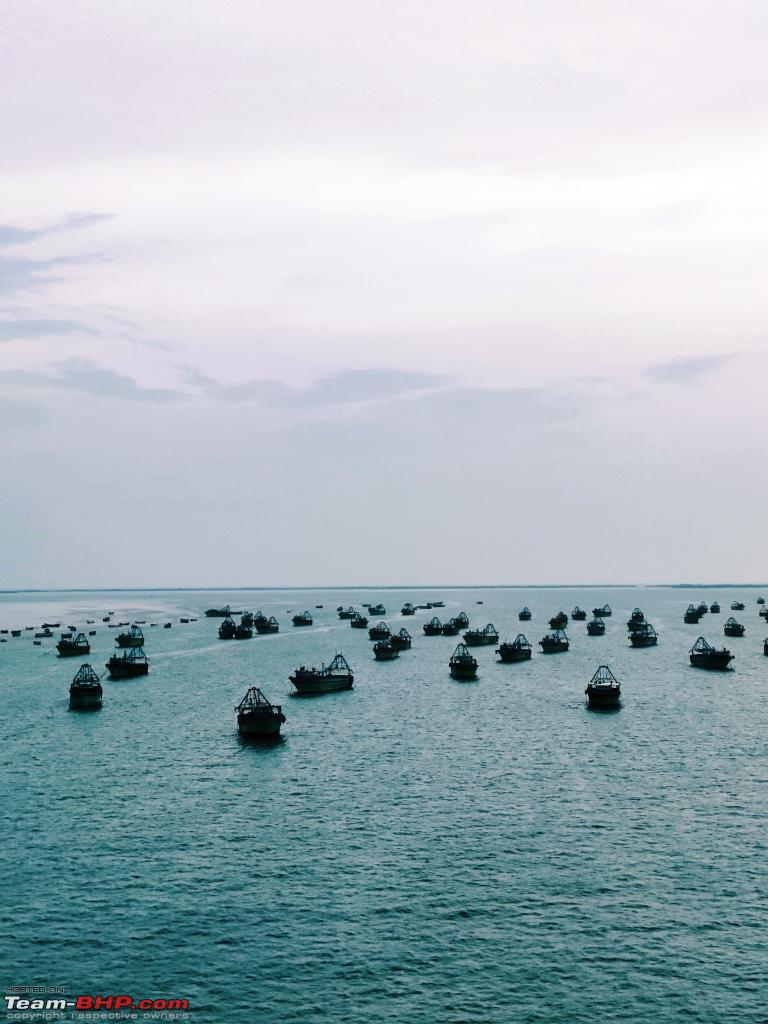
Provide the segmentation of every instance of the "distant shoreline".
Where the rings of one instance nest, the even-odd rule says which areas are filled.
[[[371,584],[323,585],[223,586],[178,587],[160,586],[134,587],[49,587],[0,589],[0,595],[58,593],[132,593],[155,592],[166,593],[175,592],[202,593],[259,592],[282,591],[294,592],[315,591],[403,591],[472,590],[546,590],[555,589],[578,590],[635,589],[768,589],[768,583],[709,583],[631,583],[609,584],[602,583],[578,584],[442,584],[401,584],[391,585]]]

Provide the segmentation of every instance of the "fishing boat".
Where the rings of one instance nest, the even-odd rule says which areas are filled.
[[[532,646],[523,634],[518,634],[513,642],[505,642],[500,645],[496,652],[499,656],[501,661],[507,663],[517,662],[528,660],[532,657]]]
[[[460,629],[465,629],[469,627],[469,619],[467,613],[462,611],[455,618],[455,620],[458,624]]]
[[[404,616],[413,616],[416,611],[415,607],[411,602],[406,602],[401,609],[401,614]]]
[[[734,657],[726,648],[716,649],[709,644],[704,637],[699,637],[690,651],[690,662],[692,666],[712,670],[727,670]]]
[[[765,600],[766,599],[761,596],[760,596],[756,598],[756,603],[759,605],[765,605]]]
[[[442,624],[441,630],[443,636],[457,636],[461,628],[456,618],[453,618]]]
[[[380,603],[373,605],[369,605],[369,615],[374,616],[381,616],[386,615],[386,609],[384,605]]]
[[[377,661],[392,660],[399,657],[400,649],[391,644],[388,640],[383,640],[374,644],[373,651],[374,657]]]
[[[709,610],[706,602],[700,602],[697,606],[697,610],[701,616],[708,613]]]
[[[74,638],[65,638],[63,635],[57,646],[58,654],[62,657],[90,654],[90,644],[88,639],[83,632],[77,634]]]
[[[768,640],[767,638],[764,642],[763,648],[763,652],[765,656],[768,656]]]
[[[296,627],[313,626],[313,619],[309,611],[305,610],[302,614],[293,615],[292,619],[293,625]]]
[[[587,623],[587,633],[591,636],[601,636],[605,634],[606,627],[602,618],[595,616],[591,621]]]
[[[587,611],[580,608],[578,605],[573,608],[571,615],[571,618],[575,621],[585,621],[587,617]]]
[[[314,607],[317,609],[322,609],[323,607],[323,605],[322,604],[318,604]]]
[[[104,617],[103,616],[102,621],[103,623],[107,623],[110,622],[110,616],[108,615]]]
[[[142,648],[132,648],[119,655],[115,652],[106,664],[111,679],[118,679],[131,678],[148,674],[149,668],[149,662]]]
[[[45,629],[34,634],[35,639],[42,639],[51,638],[53,634],[50,629]],[[62,638],[67,638],[71,636],[71,633],[67,634],[62,634]]]
[[[271,616],[268,618],[264,617],[255,620],[255,628],[259,634],[270,634],[279,632],[279,624],[275,616]]]
[[[352,605],[345,609],[341,607],[338,611],[338,615],[339,619],[344,620],[351,620],[357,613]]]
[[[593,609],[593,613],[594,617],[599,618],[604,618],[612,616],[612,610],[607,602],[602,608],[597,608]]]
[[[166,622],[163,627],[164,629],[168,629],[172,628],[172,623],[170,622]]]
[[[42,629],[58,629],[61,624],[60,622],[52,623],[44,622],[41,626]],[[757,602],[760,603],[760,601]]]
[[[234,639],[240,640],[251,639],[253,636],[253,627],[246,619],[244,615],[235,629]]]
[[[745,609],[744,603],[734,600],[731,604],[731,610],[738,610],[740,611]]]
[[[758,614],[765,619],[768,619],[768,606],[765,606],[761,607]]]
[[[231,616],[227,616],[221,624],[218,630],[219,639],[224,640],[228,640],[235,639],[237,628],[235,621]]]
[[[353,617],[351,618],[350,623],[351,628],[362,629],[367,629],[369,620],[364,616],[357,612],[355,612]]]
[[[226,604],[223,608],[208,608],[204,613],[206,617],[213,617],[226,618],[234,615],[238,615],[242,614],[242,611],[234,610],[236,611],[231,610],[230,605]]]
[[[436,600],[432,602],[432,607],[435,608],[442,608],[445,606],[444,601],[440,600]]]
[[[383,641],[388,640],[391,635],[391,631],[387,624],[383,621],[368,630],[370,640]]]
[[[714,602],[709,606],[710,613],[718,614],[721,610],[721,606],[718,602]]]
[[[475,680],[477,676],[478,663],[465,644],[459,643],[449,661],[449,670],[452,678],[460,680]]]
[[[245,738],[269,738],[278,736],[282,724],[286,721],[281,706],[271,704],[258,687],[250,687],[242,701],[235,708],[237,715],[237,726],[239,734]]]
[[[631,631],[645,623],[645,614],[637,607],[633,609],[633,610],[627,623],[627,628]]]
[[[724,625],[724,635],[731,637],[743,637],[745,633],[745,626],[737,622],[734,617],[730,617]]]
[[[556,615],[549,619],[549,627],[554,630],[559,629],[563,629],[568,623],[568,615],[563,611],[559,611]]]
[[[302,665],[289,677],[291,682],[297,691],[302,694],[312,694],[330,692],[352,688],[354,679],[352,671],[343,654],[337,653],[329,666],[322,665],[319,670],[314,667],[308,668]]]
[[[532,613],[527,606],[519,611],[518,617],[520,621],[529,621],[532,617]]]
[[[690,604],[687,609],[684,615],[684,623],[689,624],[696,624],[700,621],[701,615],[697,608]]]
[[[75,676],[71,684],[69,693],[70,707],[75,708],[93,708],[98,707],[102,704],[103,690],[97,675],[89,664],[83,664]]]
[[[499,642],[499,635],[498,631],[492,623],[488,623],[482,630],[478,629],[470,630],[463,634],[464,643],[468,646],[477,646],[495,644]]]
[[[403,626],[399,632],[390,636],[389,639],[390,644],[400,651],[410,649],[412,644],[412,637]]]
[[[21,636],[22,630],[18,629],[14,630],[11,630],[11,636],[14,637],[19,637]]]
[[[569,649],[569,639],[563,630],[557,629],[540,640],[539,643],[542,648],[542,653],[549,654],[567,652]]]
[[[134,624],[127,633],[120,633],[115,637],[115,641],[118,647],[124,648],[133,647],[139,647],[143,646],[144,640],[144,636],[140,626]]]
[[[585,691],[589,708],[600,708],[604,709],[617,707],[620,703],[621,689],[619,682],[607,666],[600,666],[592,678]]]
[[[96,636],[96,630],[91,630],[93,631],[89,631],[88,635],[91,636]]]
[[[657,645],[658,638],[655,630],[651,623],[645,622],[634,629],[630,630],[629,637],[631,645],[636,648],[643,648]]]
[[[423,625],[423,631],[426,636],[435,636],[442,635],[442,625],[438,617],[434,616],[431,620]]]
[[[33,645],[37,646],[41,646],[42,645],[42,641],[40,640],[33,640]]]

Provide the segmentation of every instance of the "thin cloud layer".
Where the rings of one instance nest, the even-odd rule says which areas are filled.
[[[715,372],[736,357],[733,353],[708,356],[677,358],[647,367],[644,372],[645,377],[659,383],[686,385],[694,383],[704,376]]]

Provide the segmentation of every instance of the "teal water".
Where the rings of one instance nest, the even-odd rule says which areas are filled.
[[[29,631],[1,646],[0,795],[0,982],[4,985],[64,985],[67,991],[189,997],[193,1021],[432,1024],[447,1022],[754,1022],[768,1020],[764,930],[768,908],[767,807],[768,667],[755,591],[569,590],[76,593],[0,596],[0,626],[13,628],[61,619],[63,626],[97,618],[89,661],[101,672],[114,635],[99,621],[108,608],[121,620],[147,619],[148,678],[104,683],[104,707],[93,714],[68,711],[68,686],[81,660],[57,658],[52,640],[34,648]],[[535,643],[555,611],[607,601],[615,609],[604,638],[589,638],[584,623],[570,623],[571,652],[502,666],[491,647],[476,649],[480,670],[476,684],[451,681],[446,666],[458,638],[424,638],[421,623],[467,610],[473,626],[494,622],[504,639],[522,631]],[[385,603],[390,624],[414,633],[414,648],[392,663],[374,663],[366,633],[337,620],[335,607],[365,601]],[[232,708],[251,684],[258,684],[287,714],[283,741],[268,748],[241,745]],[[341,649],[356,672],[355,690],[311,699],[290,697],[288,675],[301,662],[319,664]],[[279,617],[280,634],[222,643],[202,609],[226,601]],[[622,681],[623,707],[610,715],[586,710],[584,685],[604,662]],[[690,669],[687,650],[699,634],[736,652],[735,672],[724,675]],[[634,651],[623,626],[637,604],[661,634],[658,648]],[[725,640],[721,630],[734,596],[745,600],[746,638]],[[681,618],[688,603],[719,598],[724,611],[686,627]],[[440,597],[447,607],[401,620],[400,605]],[[286,612],[309,608],[316,618],[312,629],[294,629]],[[535,613],[531,623],[516,620],[523,603]],[[172,630],[149,626],[171,618]]]

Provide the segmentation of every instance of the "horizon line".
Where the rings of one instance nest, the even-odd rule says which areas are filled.
[[[43,587],[0,588],[0,594],[81,593],[180,592],[200,593],[205,592],[303,591],[398,590],[495,590],[499,589],[518,590],[553,589],[705,589],[768,588],[768,582],[756,582],[752,583],[704,582],[700,583],[679,582],[675,583],[568,583],[526,584],[367,584],[322,585],[191,586]]]

